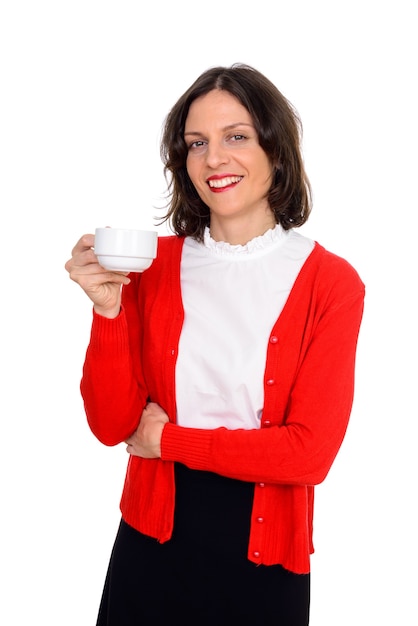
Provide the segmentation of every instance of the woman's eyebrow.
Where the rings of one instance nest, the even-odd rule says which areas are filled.
[[[230,124],[220,130],[225,131],[226,131],[245,126],[252,128],[254,128],[252,124],[245,122],[239,122],[231,124]],[[205,134],[199,131],[185,131],[183,136],[190,136],[188,135],[198,136],[202,136]]]

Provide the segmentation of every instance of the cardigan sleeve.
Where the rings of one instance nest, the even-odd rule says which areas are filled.
[[[343,275],[322,298],[324,302],[305,322],[306,326],[299,350],[300,356],[288,392],[281,390],[281,367],[276,368],[277,385],[268,384],[273,380],[268,376],[265,385],[265,406],[261,428],[252,430],[229,430],[222,428],[207,430],[180,427],[173,423],[165,424],[162,440],[162,459],[181,462],[194,469],[212,471],[230,477],[253,482],[265,481],[280,484],[318,484],[324,480],[340,447],[346,431],[353,402],[355,358],[358,335],[363,312],[364,286],[355,274],[348,271],[346,281]],[[291,352],[295,352],[295,342],[285,340],[276,347],[282,353],[278,362],[284,369],[292,359]],[[281,406],[280,393],[286,393],[283,415],[275,415],[275,407]],[[292,335],[292,325],[288,324],[288,334]],[[284,375],[282,387],[286,387]]]
[[[103,444],[111,446],[121,443],[135,431],[147,399],[147,393],[142,372],[139,354],[140,348],[141,328],[136,298],[138,275],[131,275],[131,283],[122,290],[122,310],[116,319],[107,319],[93,312],[93,317],[90,340],[86,354],[80,387],[88,423],[93,433]]]

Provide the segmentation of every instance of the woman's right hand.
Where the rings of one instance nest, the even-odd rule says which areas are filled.
[[[95,312],[105,317],[112,318],[117,317],[120,311],[121,301],[121,289],[122,285],[129,284],[130,280],[126,273],[108,271],[101,267],[94,252],[94,234],[86,234],[82,236],[73,249],[71,258],[65,263],[65,268],[68,272],[71,279],[79,284],[93,303]]]

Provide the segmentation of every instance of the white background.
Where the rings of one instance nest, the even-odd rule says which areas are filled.
[[[417,540],[415,423],[417,419],[417,348],[416,259],[417,165],[416,26],[412,1],[259,1],[252,3],[202,2],[182,0],[153,2],[73,0],[3,1],[0,8],[0,82],[1,330],[0,459],[1,467],[0,622],[5,625],[93,626],[110,551],[119,519],[118,507],[127,458],[124,446],[105,448],[94,439],[86,424],[78,386],[91,323],[91,303],[66,274],[64,265],[78,237],[98,226],[152,227],[166,192],[159,152],[160,127],[171,105],[200,73],[212,65],[246,62],[265,73],[294,104],[303,119],[306,166],[314,189],[314,211],[303,231],[354,264],[367,286],[366,310],[359,341],[356,396],[347,437],[326,481],[317,488],[315,527],[316,554],[312,557],[312,626],[369,626],[382,623],[415,625]]]

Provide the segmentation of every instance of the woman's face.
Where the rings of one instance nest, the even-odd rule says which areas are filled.
[[[184,138],[188,148],[186,165],[189,176],[203,202],[211,209],[211,232],[214,224],[230,222],[232,218],[243,218],[253,224],[258,225],[263,233],[275,223],[273,214],[268,205],[267,194],[272,182],[273,168],[269,158],[261,147],[249,112],[238,100],[227,91],[215,90],[194,100],[190,107],[185,126]]]

